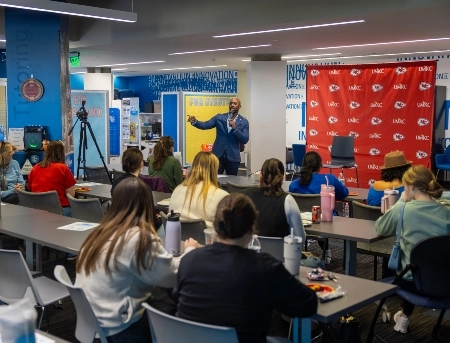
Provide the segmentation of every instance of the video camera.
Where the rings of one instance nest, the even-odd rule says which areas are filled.
[[[84,99],[82,102],[82,105],[76,114],[79,119],[83,121],[86,121],[88,117],[88,113],[85,108],[85,104],[86,102]]]

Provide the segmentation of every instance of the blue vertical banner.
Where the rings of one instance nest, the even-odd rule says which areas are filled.
[[[85,151],[86,161],[86,166],[99,166],[103,164],[100,154],[103,156],[105,163],[109,163],[109,125],[110,121],[108,101],[108,91],[75,91],[71,91],[72,120],[74,123],[71,142],[73,142],[71,149],[74,153],[74,171],[77,175],[79,153],[81,149],[80,166],[82,168],[83,142],[86,138],[87,148]],[[80,112],[83,100],[85,103],[85,109],[88,113],[85,125],[81,119]],[[80,134],[82,126],[86,126],[86,132],[85,136]],[[94,137],[98,145],[100,152],[98,151],[94,142]],[[82,169],[78,175],[83,175]],[[89,125],[92,131],[89,129]]]
[[[117,108],[110,108],[109,111],[109,115],[110,133],[109,137],[110,145],[110,155],[113,156],[120,156],[120,145],[121,141],[120,132],[120,110]]]
[[[179,127],[178,123],[179,113],[179,92],[175,93],[161,93],[162,113],[162,135],[166,136],[170,136],[173,138],[175,151],[180,151],[179,142]]]

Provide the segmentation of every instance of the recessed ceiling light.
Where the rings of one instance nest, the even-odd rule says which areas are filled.
[[[317,50],[336,49],[340,48],[359,47],[370,46],[398,44],[411,43],[422,42],[435,41],[446,40],[450,39],[450,38],[435,38],[433,39],[412,40],[405,41],[387,42],[374,43],[362,44],[353,45],[339,46],[329,47],[315,48],[312,50]]]
[[[117,64],[103,65],[99,65],[95,67],[107,67],[118,66],[133,65],[146,64],[159,63],[163,63],[166,61],[148,61],[146,62],[139,62],[125,63]]]
[[[282,59],[299,58],[313,57],[330,56],[339,55],[342,53],[329,53],[327,54],[320,54],[312,55],[294,56],[283,56]]]
[[[213,36],[213,38],[220,38],[238,36],[249,35],[265,33],[278,32],[288,31],[293,30],[297,30],[313,28],[324,27],[341,25],[359,23],[366,22],[363,20],[357,20],[355,21],[339,22],[323,24],[311,25],[306,26],[294,27],[278,29],[268,30],[256,31],[239,33],[233,34],[229,34]]]
[[[158,71],[167,71],[178,70],[195,69],[211,68],[226,67],[228,66],[226,65],[213,65],[209,66],[204,66],[188,67],[170,68],[162,69],[158,69]]]
[[[243,59],[240,61],[249,62],[252,60],[250,59]]]
[[[206,50],[192,51],[186,52],[172,53],[168,55],[176,55],[191,54],[207,52],[221,51],[230,50],[234,50],[251,48],[266,47],[268,47],[272,45],[270,44],[266,44],[262,45],[247,46],[239,47],[223,48]]]

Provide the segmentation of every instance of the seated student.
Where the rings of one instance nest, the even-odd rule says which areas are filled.
[[[140,149],[132,147],[125,150],[122,156],[122,170],[127,173],[123,175],[116,180],[113,180],[113,184],[111,188],[111,195],[113,196],[114,191],[118,184],[124,180],[130,178],[138,177],[140,172],[144,166],[144,162],[143,155]],[[157,230],[162,225],[162,221],[159,215],[157,215],[155,210],[153,214],[153,221],[152,223]],[[152,205],[154,202],[151,188],[147,185],[149,189],[149,194]],[[130,198],[131,201],[135,198]]]
[[[289,192],[304,194],[320,194],[322,184],[327,184],[326,178],[328,178],[328,184],[335,187],[335,200],[342,200],[348,196],[348,189],[332,174],[318,174],[322,167],[322,158],[316,151],[310,151],[305,154],[300,172],[300,177],[289,184]]]
[[[169,206],[169,211],[173,211],[180,214],[182,219],[204,219],[206,223],[207,227],[212,227],[217,205],[228,193],[220,188],[217,176],[219,163],[218,158],[213,154],[209,152],[199,152],[195,157],[188,175],[181,185],[176,187],[171,196]]]
[[[65,150],[64,145],[60,140],[49,142],[42,161],[34,166],[28,175],[27,186],[28,190],[32,192],[46,192],[54,190],[57,191],[62,210],[62,214],[65,216],[71,217],[71,211],[69,202],[66,194],[70,194],[71,196],[75,196],[74,188],[76,181],[68,166],[65,163]]]
[[[11,159],[14,153],[14,149],[12,145],[8,142],[0,142],[0,193],[1,201],[6,203],[18,205],[19,199],[15,189],[24,189],[25,184],[19,163],[15,160]]]
[[[291,317],[308,317],[316,313],[318,304],[316,294],[304,285],[286,270],[281,262],[266,253],[257,253],[246,248],[254,233],[258,213],[251,200],[243,193],[234,193],[220,200],[214,220],[214,228],[218,236],[217,242],[191,252],[182,259],[179,267],[176,287],[173,292],[174,298],[178,301],[177,316],[185,319],[207,324],[232,327],[236,329],[240,343],[289,342],[288,340],[267,337],[273,308]]]
[[[381,199],[384,195],[384,190],[389,189],[394,189],[399,191],[399,198],[404,189],[402,178],[407,169],[411,166],[412,161],[407,161],[402,151],[394,151],[386,154],[384,158],[384,165],[381,166],[381,180],[374,182],[370,187],[367,198],[367,204],[373,206],[381,206]]]
[[[158,287],[173,288],[176,283],[176,275],[180,260],[167,253],[156,233],[153,224],[154,207],[150,197],[148,186],[137,177],[130,177],[121,181],[115,188],[111,206],[99,225],[87,237],[81,248],[76,267],[76,279],[75,286],[83,289],[101,326],[104,330],[109,342],[152,342],[148,320],[140,303],[146,301],[153,303],[170,302],[168,295]],[[185,254],[198,246],[198,242],[189,238],[185,243]]]
[[[163,136],[156,144],[153,150],[153,156],[149,160],[149,164],[148,168],[149,176],[156,177],[163,177],[170,191],[173,192],[174,188],[183,182],[182,167],[177,158],[173,157],[174,145],[173,139],[169,136]]]

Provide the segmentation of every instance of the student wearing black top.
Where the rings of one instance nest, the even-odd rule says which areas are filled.
[[[217,242],[191,252],[182,259],[178,271],[176,287],[173,294],[178,303],[177,315],[182,318],[202,323],[232,327],[236,329],[240,343],[290,342],[282,338],[267,337],[273,308],[291,317],[309,317],[317,312],[317,298],[314,292],[304,285],[287,271],[280,261],[265,253],[257,253],[246,248],[255,230],[257,212],[252,202],[245,194],[234,193],[220,200],[213,225],[218,236]]]

